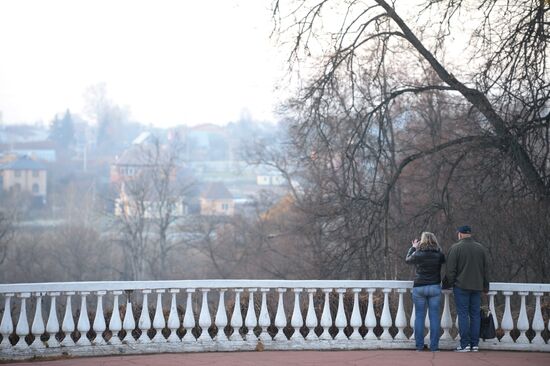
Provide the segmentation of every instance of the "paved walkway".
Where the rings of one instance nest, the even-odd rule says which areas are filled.
[[[119,356],[61,359],[46,361],[31,361],[8,363],[20,366],[68,366],[72,365],[87,366],[146,366],[217,365],[229,366],[236,365],[252,366],[261,365],[285,366],[302,365],[338,365],[351,366],[355,365],[382,366],[475,366],[479,365],[496,366],[550,366],[550,353],[487,351],[472,353],[455,353],[448,351],[443,351],[438,353],[409,351],[382,351],[368,350],[366,351],[288,351],[195,353]]]

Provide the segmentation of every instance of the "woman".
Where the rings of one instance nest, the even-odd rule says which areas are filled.
[[[438,347],[440,334],[440,319],[441,275],[440,273],[442,264],[445,262],[445,257],[441,250],[435,235],[429,232],[422,232],[420,242],[417,238],[412,242],[412,246],[409,250],[406,257],[406,263],[415,265],[416,273],[414,281],[413,294],[413,299],[415,307],[415,319],[414,330],[416,345],[416,349],[421,352],[424,348],[424,329],[426,310],[429,309],[430,329],[430,350],[433,352],[438,351]]]

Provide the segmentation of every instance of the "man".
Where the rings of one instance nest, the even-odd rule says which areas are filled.
[[[474,240],[471,235],[471,227],[466,225],[457,228],[457,232],[459,241],[452,246],[447,257],[446,273],[444,283],[445,288],[453,287],[454,298],[457,310],[460,339],[460,344],[455,351],[460,352],[479,351],[480,312],[481,292],[487,293],[489,289],[488,268],[488,252],[482,245]]]

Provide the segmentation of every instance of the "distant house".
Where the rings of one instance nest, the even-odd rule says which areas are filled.
[[[34,160],[27,156],[21,156],[10,162],[2,165],[0,167],[2,178],[2,190],[10,192],[28,192],[34,197],[41,199],[42,203],[45,203],[47,194],[47,170],[45,165],[38,161]]]
[[[256,180],[257,185],[264,186],[282,186],[286,184],[286,181],[284,177],[280,174],[259,174],[261,175],[257,175]]]
[[[206,185],[200,196],[200,211],[201,215],[211,216],[224,215],[232,216],[235,212],[235,202],[232,195],[224,184],[220,182],[211,182]]]
[[[168,147],[155,144],[152,135],[148,133],[142,133],[133,142],[131,146],[127,149],[111,164],[110,173],[110,181],[116,189],[118,196],[115,200],[114,214],[118,216],[141,216],[145,218],[157,219],[169,212],[176,217],[187,215],[188,209],[184,198],[185,190],[191,182],[185,181],[179,174],[184,170],[176,164],[176,160]]]
[[[20,142],[0,143],[0,152],[16,154],[17,155],[24,156],[25,155],[37,160],[48,162],[56,162],[58,153],[57,152],[58,146],[54,142],[50,141],[34,141],[30,142]]]
[[[170,177],[171,180],[175,180],[176,166],[174,162],[170,163],[170,152],[163,147],[158,150],[156,146],[146,143],[133,144],[127,149],[111,164],[110,171],[110,182],[116,184],[130,181],[135,179],[149,170],[164,164],[173,164],[173,171]]]
[[[130,194],[125,192],[123,188],[115,202],[115,208],[114,212],[116,216],[139,217],[150,219],[158,219],[162,218],[169,212],[172,217],[181,217],[187,214],[187,206],[185,205],[182,197],[159,197],[152,193],[145,198],[137,199]]]

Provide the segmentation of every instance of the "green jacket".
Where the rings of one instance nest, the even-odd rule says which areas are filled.
[[[447,257],[446,272],[444,283],[444,287],[458,287],[465,290],[484,291],[488,291],[489,287],[489,280],[488,276],[489,268],[489,257],[487,249],[470,237],[462,239],[451,247]]]

